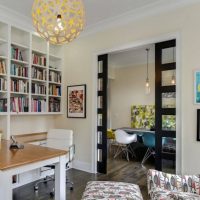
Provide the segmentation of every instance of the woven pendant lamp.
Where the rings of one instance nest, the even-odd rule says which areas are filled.
[[[83,29],[85,25],[85,13],[84,6],[82,0],[34,0],[32,8],[32,16],[33,24],[36,30],[40,36],[44,38],[52,44],[62,44],[70,42],[74,40],[80,33]]]

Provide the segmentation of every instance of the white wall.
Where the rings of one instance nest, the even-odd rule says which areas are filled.
[[[145,17],[143,19],[130,21],[124,26],[117,27],[88,36],[75,41],[68,45],[66,45],[65,52],[64,81],[65,85],[87,83],[87,119],[67,119],[66,116],[58,116],[56,122],[57,127],[72,128],[75,134],[76,154],[76,159],[89,167],[92,161],[92,135],[96,134],[92,131],[92,125],[96,120],[93,115],[93,95],[97,95],[92,90],[94,85],[93,78],[93,67],[95,67],[93,60],[95,52],[119,47],[130,43],[135,45],[139,41],[145,40],[167,34],[176,32],[180,33],[181,57],[181,70],[179,75],[181,78],[181,98],[182,104],[181,108],[182,116],[181,126],[182,130],[182,139],[181,143],[182,147],[182,169],[183,173],[199,173],[200,160],[198,159],[200,154],[200,143],[196,141],[196,110],[199,106],[193,105],[193,73],[194,69],[200,69],[199,51],[200,43],[200,11],[200,2],[195,5],[172,10],[173,11],[153,16]],[[64,88],[64,99],[66,99],[66,88]],[[66,107],[66,101],[62,104]]]
[[[150,94],[146,95],[145,92],[146,70],[146,65],[139,65],[135,66],[123,67],[115,69],[115,79],[110,80],[110,102],[111,120],[112,128],[129,127],[131,126],[131,105],[154,105],[155,103],[155,65],[150,63],[149,68],[149,77],[151,90]]]
[[[35,115],[37,116],[11,116],[11,135],[16,135],[33,133],[46,132],[50,129],[55,127],[55,117],[53,116],[39,116]]]

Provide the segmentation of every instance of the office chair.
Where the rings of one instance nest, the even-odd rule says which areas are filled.
[[[135,153],[131,146],[131,143],[136,142],[137,142],[137,135],[135,134],[129,134],[123,130],[118,129],[118,130],[115,131],[115,137],[116,141],[118,144],[118,148],[114,156],[114,158],[115,158],[123,152],[126,157],[126,158],[129,162],[129,152],[132,156],[136,157]]]
[[[73,160],[75,152],[75,147],[73,143],[73,132],[72,130],[60,129],[52,129],[48,131],[47,137],[46,144],[42,145],[44,146],[57,149],[66,150],[69,152],[66,156],[66,168],[69,168],[69,163]],[[55,178],[50,176],[46,176],[43,180],[38,181],[34,186],[34,190],[37,191],[39,188],[39,184],[42,183],[46,183],[50,181],[54,181],[55,179]],[[66,184],[69,184],[70,186],[70,190],[73,190],[73,184],[67,177],[66,179]],[[55,169],[55,165],[48,165],[44,167],[49,169]],[[51,192],[50,195],[53,196],[55,192]],[[46,171],[45,169],[44,171]]]
[[[150,132],[146,132],[142,135],[143,143],[147,148],[147,151],[146,152],[141,163],[142,167],[143,165],[150,156],[153,155],[155,158],[155,134]]]

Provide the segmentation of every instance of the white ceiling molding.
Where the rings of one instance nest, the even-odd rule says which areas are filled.
[[[148,5],[141,8],[135,9],[133,11],[127,12],[121,15],[101,21],[92,26],[87,27],[81,34],[80,37],[82,37],[99,32],[101,32],[105,30],[105,29],[112,28],[122,25],[124,25],[132,21],[140,19],[149,16],[157,15],[157,14],[166,12],[177,9],[177,8],[186,6],[191,4],[200,3],[200,0],[161,0],[158,2],[156,2]]]
[[[8,23],[14,26],[19,27],[22,29],[28,30],[30,31],[34,31],[32,24],[32,20],[29,18],[19,13],[14,11],[14,10],[8,8],[1,5],[0,6],[0,21],[7,23]]]
[[[133,11],[127,12],[123,14],[116,17],[110,18],[97,23],[95,25],[89,26],[81,33],[79,37],[83,37],[94,33],[103,31],[104,30],[112,27],[116,27],[120,25],[123,25],[132,21],[137,20],[141,18],[149,16],[154,15],[176,9],[179,7],[187,6],[187,5],[196,3],[200,3],[200,0],[160,0],[160,1],[150,4],[141,8],[135,9]],[[2,21],[29,31],[34,31],[34,29],[32,25],[32,20],[29,18],[13,10],[8,8],[1,5],[0,6],[0,21]]]

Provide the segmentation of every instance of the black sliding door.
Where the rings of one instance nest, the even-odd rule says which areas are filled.
[[[98,56],[98,69],[97,76],[98,80],[97,89],[97,172],[102,173],[107,173],[107,96],[108,68],[108,56],[109,55],[106,54]]]
[[[155,123],[156,145],[156,170],[163,170],[163,160],[172,160],[175,168],[176,146],[176,54],[175,56],[176,48],[176,40],[171,40],[155,44],[155,72],[156,76],[155,81]]]

